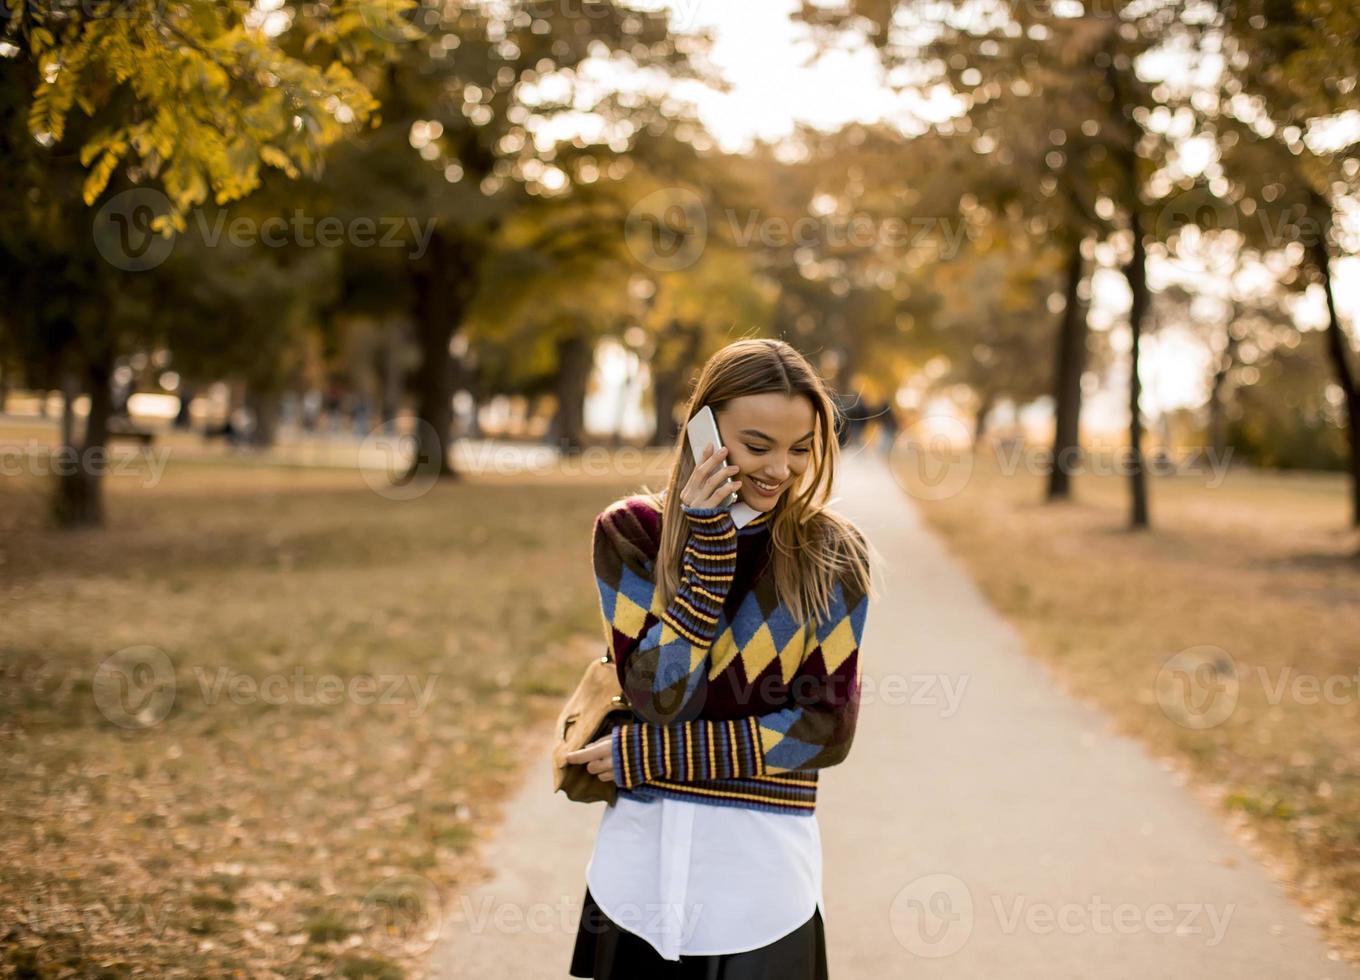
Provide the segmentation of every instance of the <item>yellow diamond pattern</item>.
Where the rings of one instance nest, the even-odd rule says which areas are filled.
[[[777,655],[772,634],[767,624],[762,624],[753,635],[746,647],[741,653],[742,662],[747,680],[753,680],[762,672]]]
[[[809,631],[805,628],[795,633],[779,655],[781,676],[784,683],[790,683],[800,668],[808,652],[808,645]]]
[[[738,652],[731,627],[727,626],[718,636],[709,651],[710,663],[709,678],[714,679],[726,669]]]
[[[856,647],[851,621],[848,616],[843,618],[821,644],[822,652],[828,673],[834,673]]]
[[[632,639],[641,636],[647,612],[621,592],[616,597],[613,625],[620,631]]]
[[[758,729],[762,752],[762,754],[766,754],[785,737],[782,732],[762,726],[758,726]],[[771,772],[781,771],[776,769],[770,769]]]
[[[707,655],[707,651],[701,647],[691,645],[690,649],[691,659],[689,666],[689,674],[693,675],[696,670],[700,667]]]
[[[662,619],[660,623],[660,629],[659,646],[665,647],[679,639],[683,639],[685,643],[689,643],[688,639],[683,638],[669,623],[666,619]]]

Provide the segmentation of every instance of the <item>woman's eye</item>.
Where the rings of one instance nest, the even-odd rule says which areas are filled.
[[[810,452],[810,449],[806,447],[798,447],[800,448],[795,448],[795,452],[806,455]]]
[[[754,454],[763,454],[766,450],[763,448],[759,448],[751,446],[748,443],[745,448],[749,451]]]

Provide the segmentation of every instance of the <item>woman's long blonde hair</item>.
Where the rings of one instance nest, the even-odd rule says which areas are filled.
[[[771,392],[808,398],[816,420],[809,464],[801,479],[782,494],[771,516],[772,568],[778,599],[798,622],[809,622],[812,611],[820,621],[828,618],[834,585],[838,580],[852,583],[861,594],[871,594],[869,546],[861,532],[850,521],[827,508],[840,448],[835,433],[836,407],[825,384],[803,355],[783,340],[747,338],[729,344],[707,359],[686,409],[687,422],[706,404],[717,414],[734,398]],[[695,468],[684,425],[680,427],[665,494],[644,487],[641,494],[662,514],[662,535],[655,567],[660,605],[668,606],[678,589],[688,522],[681,509],[680,491]]]

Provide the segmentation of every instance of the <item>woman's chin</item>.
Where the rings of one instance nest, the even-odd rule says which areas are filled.
[[[743,488],[739,498],[753,508],[759,510],[768,510],[773,508],[781,498],[783,491],[777,494],[767,496]]]

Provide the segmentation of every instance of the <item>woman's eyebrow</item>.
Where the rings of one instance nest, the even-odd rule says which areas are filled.
[[[777,442],[774,438],[756,429],[749,428],[738,431],[740,435],[750,435],[764,439],[771,442]],[[815,431],[810,431],[793,442],[800,442],[813,436]]]

